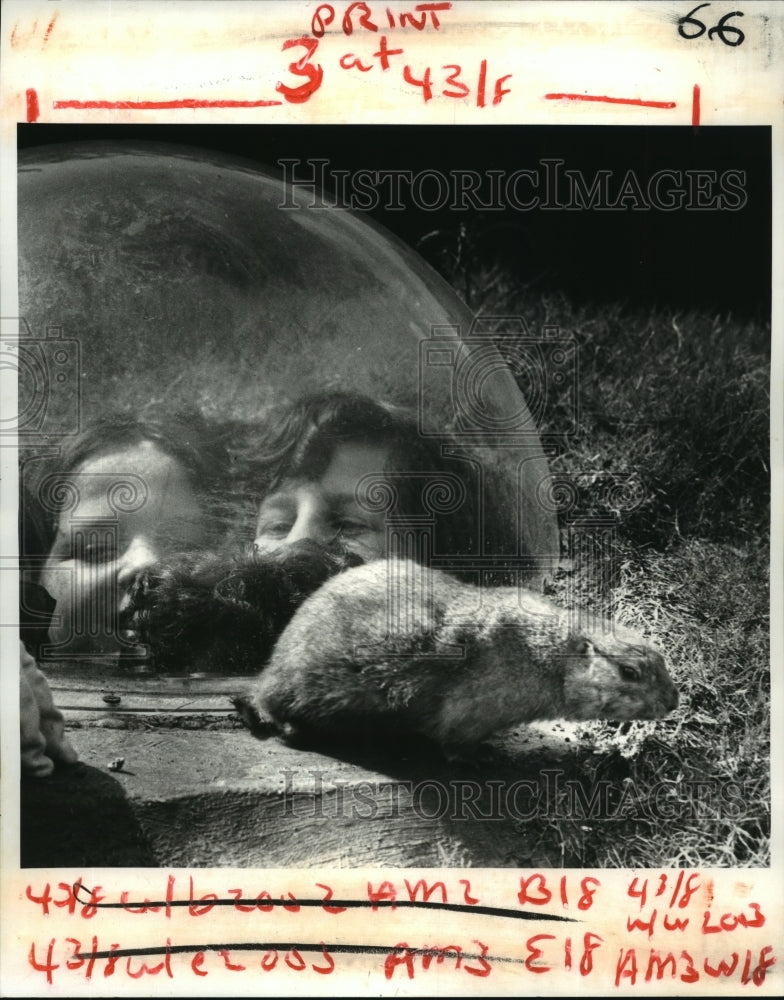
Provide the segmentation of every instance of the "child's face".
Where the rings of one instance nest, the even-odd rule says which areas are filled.
[[[366,561],[383,556],[386,548],[385,517],[383,513],[369,513],[358,505],[355,494],[358,482],[365,475],[382,472],[388,465],[388,449],[378,445],[351,443],[337,446],[323,475],[318,480],[290,479],[262,502],[258,516],[255,543],[259,551],[268,552],[307,539],[328,547],[336,546]]]
[[[78,504],[60,515],[57,533],[40,581],[57,603],[50,633],[51,642],[62,645],[63,655],[90,652],[112,653],[119,649],[120,616],[127,604],[129,592],[140,573],[165,556],[199,547],[205,540],[205,515],[182,464],[150,442],[141,442],[90,458],[66,478],[78,489]],[[135,487],[145,487],[135,500],[121,484],[130,478]]]

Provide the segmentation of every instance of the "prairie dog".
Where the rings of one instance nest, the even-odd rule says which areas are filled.
[[[566,613],[535,594],[513,588],[477,588],[407,561],[372,562],[332,578],[302,604],[281,636],[256,689],[256,705],[290,732],[302,730],[336,736],[389,729],[422,735],[446,747],[473,745],[517,724],[549,719],[652,719],[662,717],[678,705],[678,695],[661,654],[632,632],[618,627],[612,635],[570,634]],[[397,637],[389,638],[390,584],[407,598],[401,603],[407,619]]]

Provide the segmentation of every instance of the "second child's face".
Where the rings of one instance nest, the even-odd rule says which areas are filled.
[[[388,450],[378,445],[351,443],[337,446],[323,475],[318,480],[288,479],[262,502],[258,516],[255,545],[260,552],[270,552],[307,539],[328,547],[338,547],[366,562],[384,555],[386,547],[385,517],[383,513],[369,513],[359,506],[356,499],[357,483],[366,475],[383,472],[388,463]]]
[[[57,603],[50,633],[51,642],[62,646],[63,655],[116,652],[120,647],[121,615],[128,602],[128,595],[140,573],[170,554],[198,547],[205,541],[205,515],[183,465],[151,442],[143,442],[90,458],[66,478],[78,489],[78,502],[60,515],[57,533],[40,581]],[[141,485],[141,491],[135,499],[132,492]]]

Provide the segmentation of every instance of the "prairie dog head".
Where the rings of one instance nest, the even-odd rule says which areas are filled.
[[[640,640],[629,642],[612,635],[601,637],[578,635],[570,638],[567,644],[564,680],[564,699],[567,718],[576,720],[605,719],[616,721],[661,718],[676,708],[679,700],[678,692],[667,670],[664,659],[660,653]]]

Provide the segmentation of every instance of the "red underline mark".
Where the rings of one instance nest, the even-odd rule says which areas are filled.
[[[100,109],[141,110],[192,109],[217,108],[249,108],[278,106],[283,102],[275,100],[244,101],[234,100],[216,100],[183,99],[166,101],[105,101],[99,100],[89,101],[65,100],[53,102],[53,109],[75,109],[79,110]]]
[[[37,93],[35,89],[30,88],[26,90],[26,119],[28,123],[36,122],[40,113]]]
[[[700,86],[695,84],[693,88],[692,113],[692,125],[695,129],[700,125]]]
[[[676,102],[647,101],[635,98],[618,98],[606,96],[563,93],[551,93],[545,95],[545,99],[552,100],[571,100],[597,102],[659,108],[670,109],[676,107]]]

